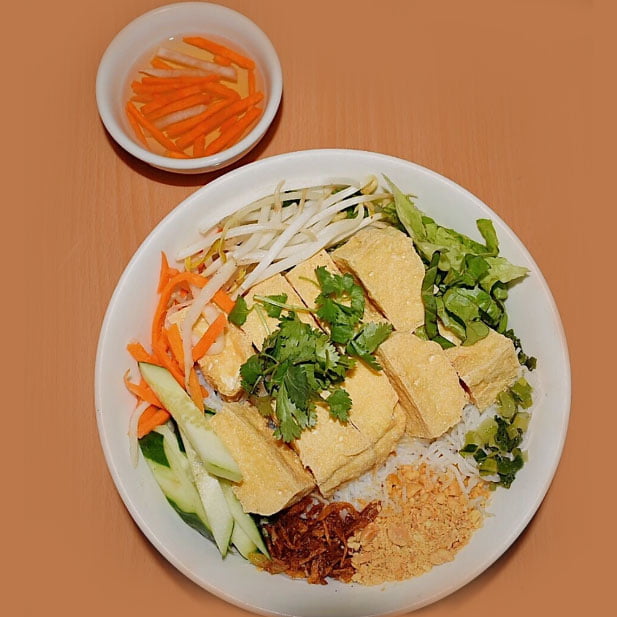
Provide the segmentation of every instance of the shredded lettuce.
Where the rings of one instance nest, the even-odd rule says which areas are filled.
[[[395,226],[401,228],[412,238],[415,247],[424,263],[426,271],[422,291],[422,297],[425,309],[425,324],[416,334],[424,338],[438,342],[445,349],[453,344],[439,332],[439,321],[448,330],[458,337],[463,345],[471,345],[487,336],[490,328],[513,339],[520,362],[531,370],[535,367],[536,360],[523,353],[520,341],[511,330],[507,330],[508,320],[505,305],[509,286],[527,275],[528,269],[511,263],[499,254],[499,242],[493,223],[488,219],[479,219],[476,224],[484,243],[479,242],[456,231],[440,225],[416,207],[410,196],[404,194],[388,177],[384,176],[393,195],[394,209],[387,210],[389,222],[396,217]]]

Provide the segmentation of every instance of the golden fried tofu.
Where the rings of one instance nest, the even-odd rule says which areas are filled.
[[[254,296],[268,296],[285,294],[287,298],[287,304],[298,306],[304,306],[303,302],[288,281],[281,274],[277,274],[251,288],[244,297],[250,310],[245,323],[241,327],[256,348],[260,349],[265,338],[278,327],[278,319],[268,316],[261,303],[253,301]],[[310,313],[298,310],[297,315],[300,320],[314,327],[316,325]]]
[[[320,492],[326,497],[332,495],[341,485],[358,477],[367,471],[381,465],[392,452],[405,431],[406,423],[406,413],[398,402],[392,412],[392,422],[388,430],[369,448],[349,458],[348,462],[339,468],[326,480],[320,486]]]
[[[413,436],[428,438],[438,437],[460,420],[463,408],[466,403],[466,395],[459,383],[458,375],[440,345],[432,341],[423,341],[411,333],[395,332],[379,348],[378,357],[398,394],[401,403],[407,413],[407,431]]]
[[[274,438],[273,431],[268,425],[267,421],[250,403],[228,403],[216,414],[211,418],[210,425],[227,448],[240,468],[243,478],[241,482],[234,486],[234,491],[245,511],[263,515],[271,515],[298,501],[315,487],[314,479],[303,467],[296,453],[286,444]]]
[[[330,256],[325,250],[321,250],[316,255],[295,267],[285,275],[289,282],[297,292],[305,304],[310,308],[315,308],[315,300],[321,291],[315,275],[316,268],[323,266],[331,273],[339,275],[342,273]],[[366,322],[373,321],[378,322],[386,320],[372,304],[365,294],[365,309],[363,321]]]
[[[332,253],[332,257],[341,270],[352,273],[364,287],[371,301],[380,312],[384,314],[396,330],[404,332],[411,332],[424,323],[424,307],[421,296],[421,288],[425,272],[424,265],[415,250],[412,241],[406,234],[388,226],[384,228],[367,228],[352,236],[347,242]]]
[[[249,338],[235,324],[227,323],[224,334],[224,347],[220,353],[206,354],[197,361],[207,381],[226,399],[236,399],[242,392],[240,372],[241,365],[254,353]],[[193,326],[193,335],[197,341],[207,330],[209,323],[202,314]],[[169,323],[176,323],[180,325],[185,318],[188,308],[176,312],[168,318]]]
[[[480,410],[484,410],[494,402],[498,394],[513,384],[517,379],[520,373],[520,366],[512,340],[491,329],[485,338],[469,346],[458,346],[450,348],[445,351],[447,357],[453,365],[460,378],[469,390],[472,400]]]
[[[324,267],[330,272],[334,274],[340,274],[340,270],[336,266],[329,255],[325,250],[321,250],[312,257],[296,266],[288,272],[285,276],[287,280],[295,290],[306,306],[312,309],[315,309],[315,300],[321,292],[321,290],[315,275],[315,270],[319,267]]]
[[[321,491],[325,496],[329,495],[342,483],[355,478],[385,459],[402,434],[399,430],[399,414],[395,410],[397,396],[385,375],[374,371],[359,362],[349,374],[342,385],[350,395],[352,402],[349,419],[345,424],[331,417],[325,405],[317,404],[317,421],[315,427],[305,431],[293,444],[304,466],[310,469]]]

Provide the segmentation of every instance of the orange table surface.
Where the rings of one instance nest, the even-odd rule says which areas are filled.
[[[617,105],[608,85],[614,81],[615,46],[609,41],[613,18],[596,3],[582,0],[350,1],[223,0],[223,4],[248,15],[267,33],[279,53],[284,73],[284,96],[277,118],[260,145],[234,167],[272,155],[301,149],[335,147],[372,150],[411,160],[451,178],[490,205],[522,239],[545,274],[561,313],[569,344],[573,375],[573,403],[567,443],[555,479],[540,509],[524,533],[494,565],[463,589],[417,613],[424,616],[497,614],[503,617],[545,614],[566,615],[608,608],[614,544],[614,458],[610,444],[615,428],[614,362],[607,350],[614,349],[614,167],[609,120]],[[97,65],[107,44],[127,22],[159,4],[153,0],[59,1],[12,4],[7,21],[9,51],[2,56],[9,70],[3,97],[13,110],[5,116],[4,152],[19,167],[5,176],[6,286],[4,296],[5,361],[9,365],[5,414],[9,420],[4,438],[16,458],[4,458],[9,484],[2,495],[10,557],[5,559],[10,615],[97,616],[248,615],[191,583],[158,554],[135,525],[115,489],[99,444],[94,412],[93,377],[97,339],[104,312],[120,274],[146,235],[177,203],[219,175],[180,176],[157,171],[125,154],[106,133],[97,114],[94,92]]]

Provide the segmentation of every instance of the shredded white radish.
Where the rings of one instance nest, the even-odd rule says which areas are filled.
[[[226,78],[235,81],[237,80],[237,73],[235,67],[226,67],[202,60],[198,58],[173,50],[161,46],[157,51],[157,56],[187,66],[193,67],[211,73],[217,73]]]
[[[161,69],[149,68],[141,71],[141,72],[153,77],[173,78],[182,77],[206,77],[209,73],[202,69]]]
[[[180,122],[194,117],[206,111],[207,107],[206,105],[198,105],[169,114],[155,121],[155,126],[160,129],[164,128],[173,123]]]
[[[210,301],[216,292],[220,290],[235,273],[237,269],[235,261],[230,257],[223,266],[221,266],[216,273],[200,291],[199,295],[195,297],[183,321],[181,330],[184,359],[184,368],[185,382],[188,388],[188,382],[191,366],[192,368],[192,329],[195,323],[201,314],[204,308]]]
[[[142,401],[140,404],[136,405],[129,419],[128,433],[129,443],[129,453],[132,465],[136,468],[138,464],[139,456],[138,429],[138,425],[139,419],[142,414],[148,407],[149,403]]]

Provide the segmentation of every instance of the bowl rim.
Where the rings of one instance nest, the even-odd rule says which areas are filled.
[[[402,158],[375,152],[353,149],[326,148],[302,150],[280,154],[256,161],[227,172],[183,199],[159,222],[155,225],[136,250],[120,276],[107,307],[99,336],[96,357],[94,394],[99,437],[108,467],[117,490],[135,522],[153,545],[173,566],[198,585],[234,605],[257,614],[266,615],[292,615],[291,612],[275,610],[244,601],[230,592],[202,579],[169,550],[144,518],[140,514],[127,491],[111,453],[111,448],[103,424],[101,358],[104,339],[110,326],[110,320],[113,308],[126,280],[156,234],[175,217],[180,209],[187,209],[214,185],[232,182],[237,176],[249,173],[254,176],[263,167],[268,167],[288,158],[307,159],[341,156],[361,157],[367,155],[394,162],[401,162],[438,181],[447,184],[452,189],[472,200],[481,211],[503,226],[503,231],[510,235],[518,245],[523,254],[533,265],[535,274],[548,302],[547,307],[555,321],[556,335],[559,340],[565,379],[561,386],[560,404],[563,409],[560,425],[554,428],[558,435],[554,455],[533,500],[526,505],[525,513],[507,536],[500,537],[480,566],[467,572],[465,577],[449,583],[438,591],[419,600],[410,596],[406,605],[393,610],[375,613],[371,612],[363,615],[392,615],[411,610],[416,610],[439,600],[462,588],[485,571],[506,552],[527,526],[539,508],[551,485],[561,458],[566,438],[571,408],[571,370],[567,340],[558,309],[545,277],[525,245],[501,217],[478,197],[451,179],[426,167]]]
[[[273,44],[263,30],[247,16],[233,9],[217,4],[205,2],[182,2],[157,7],[140,15],[128,23],[115,35],[102,54],[97,71],[95,88],[97,108],[101,119],[107,131],[117,144],[134,157],[155,167],[173,171],[195,171],[206,169],[213,171],[235,161],[257,144],[271,124],[278,110],[282,96],[283,79],[281,63]],[[233,146],[215,154],[203,157],[186,159],[177,159],[154,153],[143,147],[131,138],[115,119],[112,111],[113,103],[108,92],[108,81],[112,78],[111,71],[112,56],[124,36],[139,25],[162,13],[189,9],[213,11],[230,16],[252,29],[264,51],[267,61],[267,69],[271,74],[271,82],[263,114],[252,130]]]

